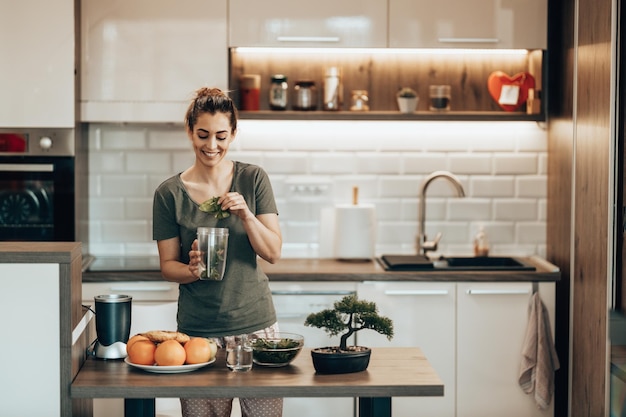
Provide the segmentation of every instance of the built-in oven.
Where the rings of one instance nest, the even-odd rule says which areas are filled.
[[[1,129],[0,134],[0,241],[76,241],[75,190],[75,160],[74,129]]]

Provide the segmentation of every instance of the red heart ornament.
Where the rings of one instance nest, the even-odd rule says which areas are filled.
[[[491,73],[488,79],[488,90],[492,98],[497,102],[500,107],[506,111],[514,111],[528,100],[528,90],[535,87],[535,79],[530,73],[526,72],[518,73],[512,77],[501,71],[496,71]]]

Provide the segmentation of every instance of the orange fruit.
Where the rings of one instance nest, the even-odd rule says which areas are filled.
[[[146,365],[153,365],[155,361],[155,357],[156,345],[149,340],[137,340],[132,344],[128,350],[128,357],[129,361],[135,364]]]
[[[167,340],[157,345],[154,355],[154,358],[157,365],[162,366],[179,366],[185,364],[186,354],[184,347],[177,340]]]
[[[207,362],[211,359],[212,356],[211,343],[209,339],[201,337],[193,337],[185,343],[184,348],[186,355],[186,364],[195,364]]]
[[[136,334],[130,338],[126,344],[126,349],[127,353],[132,345],[136,342],[140,340],[149,340],[148,338],[140,334]]]

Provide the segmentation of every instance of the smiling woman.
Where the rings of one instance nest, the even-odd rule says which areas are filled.
[[[237,110],[232,100],[220,89],[204,87],[198,90],[185,115],[186,133],[195,154],[193,165],[162,183],[155,192],[153,210],[153,238],[157,241],[162,275],[166,280],[179,283],[177,330],[193,337],[213,338],[223,341],[234,336],[258,332],[272,336],[277,330],[276,315],[267,277],[257,263],[257,256],[273,264],[280,257],[282,248],[282,238],[279,226],[277,209],[269,178],[263,169],[254,165],[226,159],[229,148],[237,133]],[[202,274],[206,269],[197,237],[198,230],[207,228],[221,229],[228,233],[228,241],[223,249],[225,267],[222,280],[203,279]],[[215,417],[229,417],[233,399],[199,399],[181,398],[183,416],[192,417],[213,409]],[[247,409],[246,416],[282,417],[282,398],[240,398],[241,407]]]

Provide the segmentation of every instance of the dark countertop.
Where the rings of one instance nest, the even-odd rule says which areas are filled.
[[[467,281],[488,282],[492,281],[505,282],[554,282],[560,280],[560,271],[558,267],[538,257],[534,256],[520,258],[536,267],[536,271],[451,271],[447,270],[401,271],[387,271],[375,260],[358,262],[342,261],[331,259],[293,258],[283,258],[275,264],[270,264],[260,259],[259,263],[271,281],[413,281]],[[156,267],[152,270],[89,270],[83,273],[83,282],[136,281],[159,281],[164,280]]]

